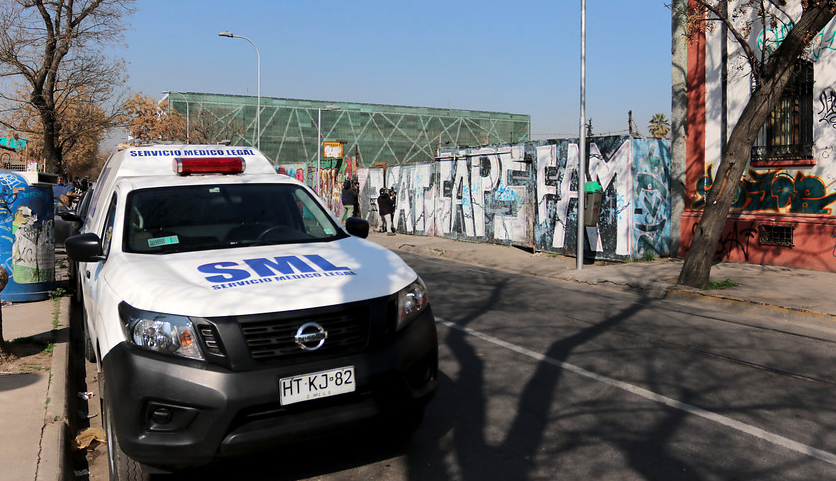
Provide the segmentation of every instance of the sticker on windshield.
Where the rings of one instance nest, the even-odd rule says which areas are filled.
[[[179,239],[177,235],[163,237],[157,238],[153,238],[148,240],[148,247],[157,247],[167,245],[179,244]]]

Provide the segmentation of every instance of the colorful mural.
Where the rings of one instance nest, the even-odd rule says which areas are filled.
[[[467,149],[442,149],[435,163],[389,167],[383,180],[382,169],[360,169],[361,190],[371,209],[369,219],[376,221],[374,206],[380,187],[394,188],[398,194],[394,221],[399,232],[417,235],[433,235],[474,242],[487,242],[524,246],[547,252],[575,255],[577,240],[578,150],[577,141],[559,140]],[[648,251],[657,256],[670,255],[670,141],[613,136],[593,138],[589,145],[588,180],[599,182],[603,189],[601,208],[597,225],[585,227],[586,255],[602,259],[617,260],[643,257]]]
[[[277,173],[290,176],[303,183],[310,185],[309,179],[313,178],[307,174],[308,168],[308,163],[296,163],[292,164],[281,164],[276,167]]]
[[[342,205],[341,198],[342,188],[344,181],[356,177],[358,172],[357,157],[346,157],[343,159],[327,159],[320,162],[320,186],[321,192],[320,196],[325,202],[331,211],[337,216],[341,215]],[[308,184],[315,188],[316,165],[314,163],[311,177],[312,181]]]

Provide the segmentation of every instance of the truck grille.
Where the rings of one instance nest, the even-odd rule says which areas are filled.
[[[367,344],[369,328],[369,317],[367,308],[359,308],[348,311],[281,319],[275,319],[251,322],[240,322],[241,329],[253,360],[259,363],[268,363],[303,358],[307,360],[349,354],[361,351]],[[294,338],[298,329],[307,322],[315,322],[322,326],[328,335],[322,347],[313,351],[305,351],[296,343]]]

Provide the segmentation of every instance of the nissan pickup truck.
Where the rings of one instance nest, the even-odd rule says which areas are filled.
[[[424,282],[395,254],[366,240],[369,223],[351,217],[343,227],[309,187],[277,172],[264,155],[249,147],[178,145],[153,145],[120,149],[109,158],[99,176],[82,232],[66,240],[66,252],[77,264],[82,298],[86,357],[96,364],[108,450],[109,477],[113,480],[145,479],[154,472],[170,472],[260,450],[268,450],[376,422],[395,435],[410,433],[420,425],[426,405],[438,387],[438,354],[436,329]]]

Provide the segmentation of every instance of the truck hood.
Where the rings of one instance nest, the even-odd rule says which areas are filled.
[[[103,274],[107,283],[121,299],[136,308],[170,314],[204,317],[253,314],[303,309],[341,304],[390,295],[407,286],[417,278],[417,274],[391,251],[362,239],[351,237],[331,242],[245,247],[162,255],[118,254],[124,258],[113,264],[119,268]]]

